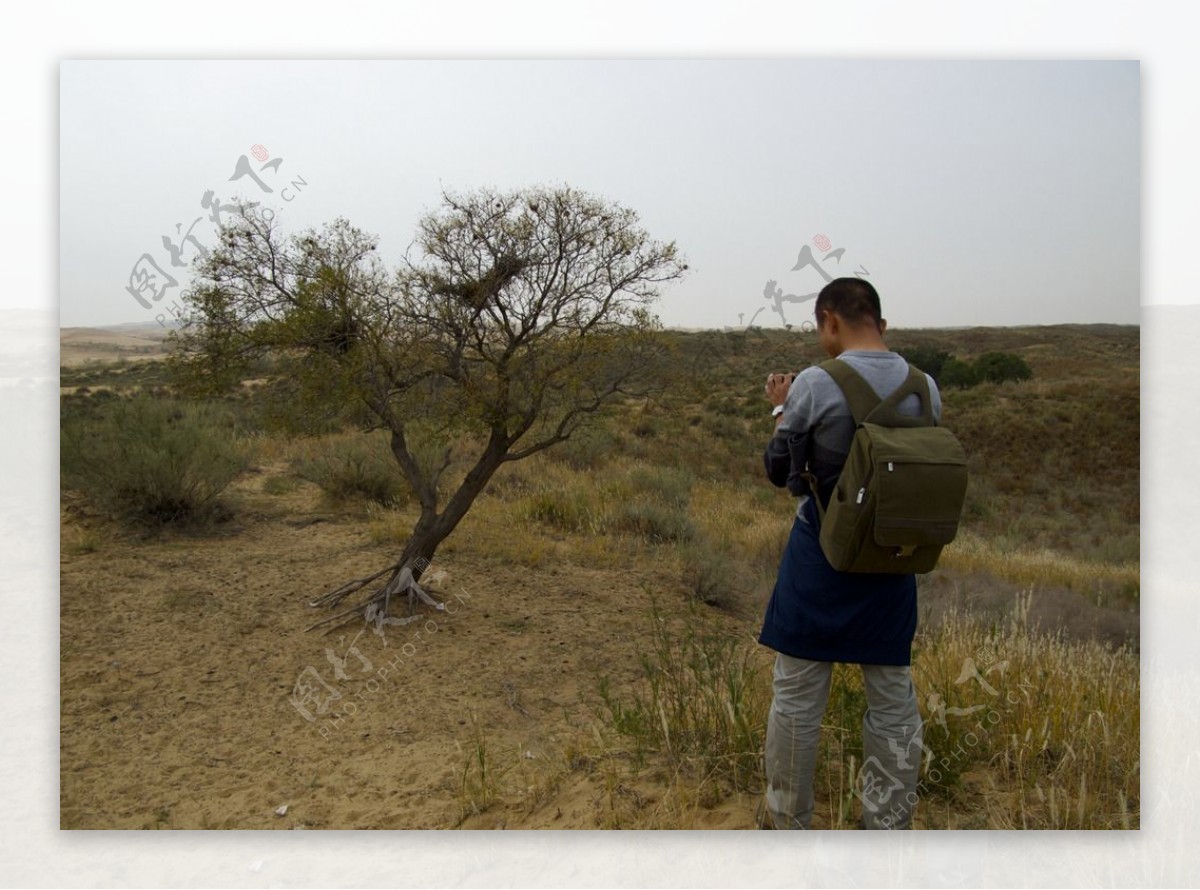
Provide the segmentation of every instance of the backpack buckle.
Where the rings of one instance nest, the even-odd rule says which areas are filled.
[[[894,555],[895,558],[908,558],[912,556],[917,545],[908,545],[898,546]]]

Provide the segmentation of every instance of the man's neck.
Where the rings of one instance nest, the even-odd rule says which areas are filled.
[[[876,338],[872,339],[845,343],[843,345],[843,351],[871,351],[886,352],[890,351],[881,339]]]

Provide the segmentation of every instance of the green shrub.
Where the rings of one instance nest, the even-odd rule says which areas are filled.
[[[637,466],[630,471],[628,481],[638,495],[651,497],[667,505],[678,508],[686,507],[690,499],[693,476],[689,471],[673,467],[655,466]]]
[[[121,396],[109,389],[89,390],[84,393],[85,387],[72,394],[66,394],[60,397],[60,415],[63,426],[72,421],[83,419],[96,419],[102,417],[113,403],[120,400]]]
[[[723,609],[730,609],[736,604],[739,587],[737,570],[726,555],[721,552],[713,543],[701,537],[683,544],[680,551],[682,563],[681,579],[692,599],[703,604]]]
[[[1033,373],[1023,359],[1014,354],[995,351],[986,352],[970,363],[957,359],[950,353],[918,348],[899,351],[910,363],[933,376],[938,385],[945,388],[955,387],[965,389],[985,381],[999,383],[1011,380],[1017,381],[1030,379]]]
[[[896,350],[906,361],[932,376],[936,382],[941,383],[941,376],[945,363],[953,358],[949,352],[923,346]]]
[[[744,416],[741,405],[739,400],[726,395],[713,395],[706,400],[705,405],[706,410],[717,415],[730,416]]]
[[[303,454],[293,461],[294,470],[300,477],[318,485],[331,501],[338,502],[361,499],[376,502],[385,506],[398,505],[407,501],[410,489],[397,464],[386,439],[386,435],[355,434],[323,439],[309,446]]]
[[[655,543],[691,540],[695,533],[695,528],[685,512],[654,502],[633,501],[618,505],[611,514],[608,524],[611,531],[636,535]]]
[[[521,514],[526,518],[545,523],[567,531],[594,531],[593,524],[594,509],[591,501],[586,492],[576,489],[554,488],[535,492],[526,499]]]
[[[747,439],[747,429],[745,420],[737,417],[715,414],[706,414],[703,423],[703,428],[711,437],[733,443],[741,443]]]
[[[1026,380],[1032,378],[1032,371],[1024,360],[1019,356],[1009,353],[991,351],[983,354],[974,361],[974,368],[981,380],[997,383]]]
[[[154,526],[176,523],[210,521],[228,515],[218,501],[218,496],[249,462],[234,436],[226,432],[230,422],[227,412],[215,406],[137,396],[110,402],[100,410],[64,415],[61,436],[61,469],[63,486],[80,491],[100,510],[118,519]]]
[[[576,470],[592,469],[603,465],[614,451],[618,450],[619,440],[606,428],[587,427],[576,431],[566,440],[547,449],[546,455]]]
[[[977,385],[981,379],[978,371],[973,365],[955,358],[951,358],[946,361],[941,369],[941,377],[937,378],[937,382],[941,388],[955,387],[963,389]]]

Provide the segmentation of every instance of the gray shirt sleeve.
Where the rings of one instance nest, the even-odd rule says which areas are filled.
[[[794,378],[785,398],[782,421],[778,425],[764,453],[764,465],[766,474],[773,485],[780,488],[786,487],[793,496],[801,497],[808,493],[810,487],[802,474],[806,467],[809,437],[816,420],[817,410],[812,383],[821,376],[828,378],[828,374],[813,366],[804,370]]]
[[[816,366],[810,366],[795,377],[785,397],[783,419],[776,429],[776,434],[797,433],[808,433],[816,420],[816,410],[814,394],[814,382],[821,377],[828,378],[827,374]]]

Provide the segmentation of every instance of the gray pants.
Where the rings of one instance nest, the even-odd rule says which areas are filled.
[[[923,750],[923,728],[909,666],[862,664],[867,706],[863,719],[863,757],[860,788],[855,791],[862,804],[864,829],[909,829]],[[813,780],[821,725],[829,694],[833,663],[796,658],[778,653],[774,669],[774,699],[769,715],[765,749],[767,814],[776,829],[809,829],[814,806]]]

